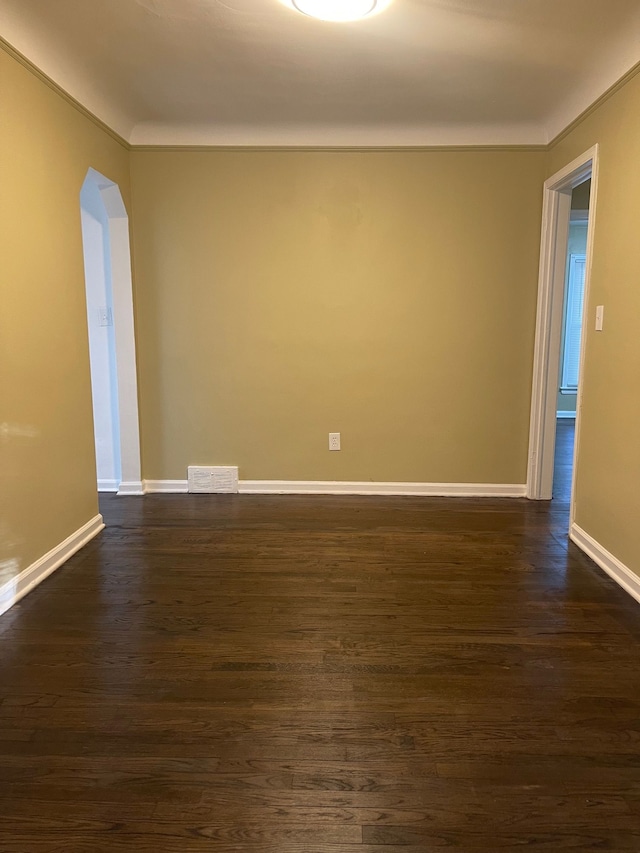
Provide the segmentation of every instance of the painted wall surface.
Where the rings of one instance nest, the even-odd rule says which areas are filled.
[[[565,298],[566,300],[567,285],[569,270],[569,259],[571,254],[586,254],[587,242],[587,222],[571,222],[569,229],[569,234],[567,250],[567,266],[565,280]],[[577,395],[568,393],[563,394],[558,390],[557,411],[576,412],[576,399]]]
[[[583,394],[576,474],[576,523],[640,576],[640,539],[637,520],[640,513],[640,394],[637,389],[640,375],[640,253],[637,248],[640,217],[640,76],[636,76],[600,106],[552,149],[549,164],[550,176],[596,143],[600,144],[600,168],[595,213],[594,253],[590,295],[587,314]],[[605,322],[602,333],[594,330],[595,308],[600,304],[605,305]]]
[[[121,481],[117,375],[111,273],[109,223],[107,212],[98,187],[94,181],[86,179],[81,192],[81,214],[87,306],[94,432],[98,486],[103,487],[110,482],[112,491]]]
[[[185,479],[188,464],[238,464],[241,478],[253,479],[516,483],[525,482],[542,194],[546,154],[534,151],[330,152],[171,152],[135,151],[131,155],[144,478]],[[330,453],[327,445],[329,431],[342,432],[342,451]]]
[[[128,197],[128,151],[4,51],[0,49],[0,78],[2,82],[2,120],[0,126],[0,255],[2,259],[0,329],[0,584],[17,574],[97,514],[96,482],[79,193],[87,170],[91,165],[119,183]]]

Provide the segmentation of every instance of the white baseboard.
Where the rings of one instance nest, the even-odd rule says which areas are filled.
[[[0,588],[0,615],[5,612],[64,563],[75,553],[100,532],[105,527],[102,516],[98,514],[66,539],[13,578],[3,584]]]
[[[557,419],[576,419],[576,412],[566,411],[557,411],[556,415]]]
[[[119,487],[117,491],[118,495],[142,495],[145,493],[143,483],[142,481],[123,481],[119,483]]]
[[[571,525],[570,536],[571,540],[624,589],[640,603],[640,577],[636,574],[602,546],[579,526],[575,523]]]
[[[120,484],[120,480],[104,479],[97,479],[97,486],[98,492],[117,492]]]
[[[176,493],[188,493],[188,481],[186,480],[144,480],[144,493],[165,493],[169,494]]]
[[[527,487],[523,484],[485,484],[439,483],[344,481],[296,481],[274,480],[239,480],[239,494],[308,494],[351,495],[407,496],[514,497],[525,497]],[[187,480],[145,480],[145,493],[188,493]]]
[[[457,483],[382,482],[354,481],[298,481],[240,480],[239,491],[243,494],[308,494],[397,496],[480,497],[525,497],[526,486],[522,484],[479,484]]]

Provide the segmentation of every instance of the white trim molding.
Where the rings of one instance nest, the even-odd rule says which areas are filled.
[[[556,416],[557,419],[574,419],[575,421],[576,415],[576,411],[557,411]]]
[[[591,177],[590,208],[587,235],[583,320],[587,316],[593,251],[593,238],[597,206],[599,148],[597,144],[544,182],[543,210],[533,373],[527,477],[527,497],[536,500],[550,500],[552,496],[558,385],[570,210],[572,189]],[[587,334],[582,334],[579,373],[580,378],[576,401],[576,433],[574,447],[574,474],[580,441],[580,418],[583,383],[583,369]],[[570,517],[573,521],[574,500],[572,488]]]
[[[464,140],[463,145],[478,146],[487,138],[499,140],[497,144],[526,144],[543,145],[552,144],[624,85],[638,70],[637,17],[598,60],[590,63],[589,71],[558,105],[545,116],[533,121],[517,121],[480,125],[378,125],[316,127],[307,123],[291,126],[266,124],[222,125],[218,122],[192,125],[144,121],[103,92],[80,67],[70,63],[57,44],[48,40],[23,14],[19,4],[14,4],[19,11],[9,10],[4,3],[0,11],[0,46],[82,113],[115,138],[126,148],[148,144],[164,146],[234,145],[254,146],[257,140],[284,140],[278,144],[287,147],[309,137],[316,146],[319,139],[329,139],[332,148],[346,137],[364,139],[368,147],[378,147],[388,138],[392,148],[403,147],[415,139],[418,146],[424,145],[424,139]],[[454,145],[460,142],[449,141],[441,144]]]
[[[573,523],[570,529],[570,539],[629,594],[640,603],[640,576],[637,575],[606,549],[578,525]]]
[[[432,483],[406,482],[333,481],[240,480],[238,491],[242,494],[303,494],[354,495],[458,497],[525,497],[526,485],[502,484]]]
[[[273,480],[240,480],[238,493],[243,494],[274,494],[311,495],[316,494],[339,495],[418,496],[447,497],[524,497],[526,493],[526,484],[479,484],[457,483],[381,482],[359,481],[305,481]],[[188,493],[187,480],[145,480],[145,493]]]
[[[169,494],[180,494],[188,492],[188,481],[186,480],[144,480],[144,494],[162,493]]]
[[[113,306],[113,323],[114,327],[118,424],[120,449],[120,475],[123,481],[118,487],[118,494],[142,494],[138,396],[132,281],[131,255],[128,214],[118,185],[94,169],[89,167],[82,188],[88,183],[93,184],[100,194],[108,221],[109,241],[109,257]]]
[[[145,492],[143,482],[139,480],[135,481],[121,481],[117,490],[117,494],[121,496],[125,495],[143,495]]]
[[[44,580],[101,531],[105,527],[102,516],[98,514],[47,553],[0,587],[0,615],[7,611],[23,597]]]
[[[545,127],[537,122],[514,122],[479,124],[385,124],[331,124],[287,123],[278,125],[228,124],[215,123],[197,124],[181,124],[143,121],[135,124],[127,140],[132,147],[212,147],[247,148],[260,147],[283,148],[390,148],[394,149],[436,147],[491,147],[532,146],[544,150],[549,140]]]
[[[97,484],[98,492],[118,492],[119,486],[120,484],[118,480],[112,479],[98,479]]]

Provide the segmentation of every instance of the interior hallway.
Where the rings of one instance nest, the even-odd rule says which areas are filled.
[[[566,539],[568,501],[565,487],[554,501],[350,497],[202,496],[101,497],[108,529],[0,620],[0,764],[0,849],[5,853],[148,851],[152,853],[374,853],[421,853],[447,848],[469,851],[592,849],[640,849],[640,698],[636,681],[640,637],[637,604]],[[570,427],[562,424],[558,459],[570,449]]]

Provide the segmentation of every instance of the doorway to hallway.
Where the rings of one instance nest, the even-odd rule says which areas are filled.
[[[580,377],[584,355],[582,325],[588,299],[588,290],[593,240],[593,214],[596,204],[598,161],[598,146],[594,147],[545,182],[542,236],[532,399],[527,489],[527,497],[539,500],[568,500],[570,526],[574,510],[573,463],[579,445],[581,402]],[[556,440],[565,451],[561,464],[556,455]],[[563,420],[573,422],[565,428],[560,425]],[[567,456],[567,445],[577,450]],[[579,195],[587,202],[575,203]],[[556,461],[560,469],[556,474]]]
[[[580,354],[581,350],[587,247],[591,183],[590,178],[573,188],[571,195],[571,206],[566,255],[559,373],[558,382],[556,436],[552,499],[569,507],[572,489],[576,415],[580,375]]]

